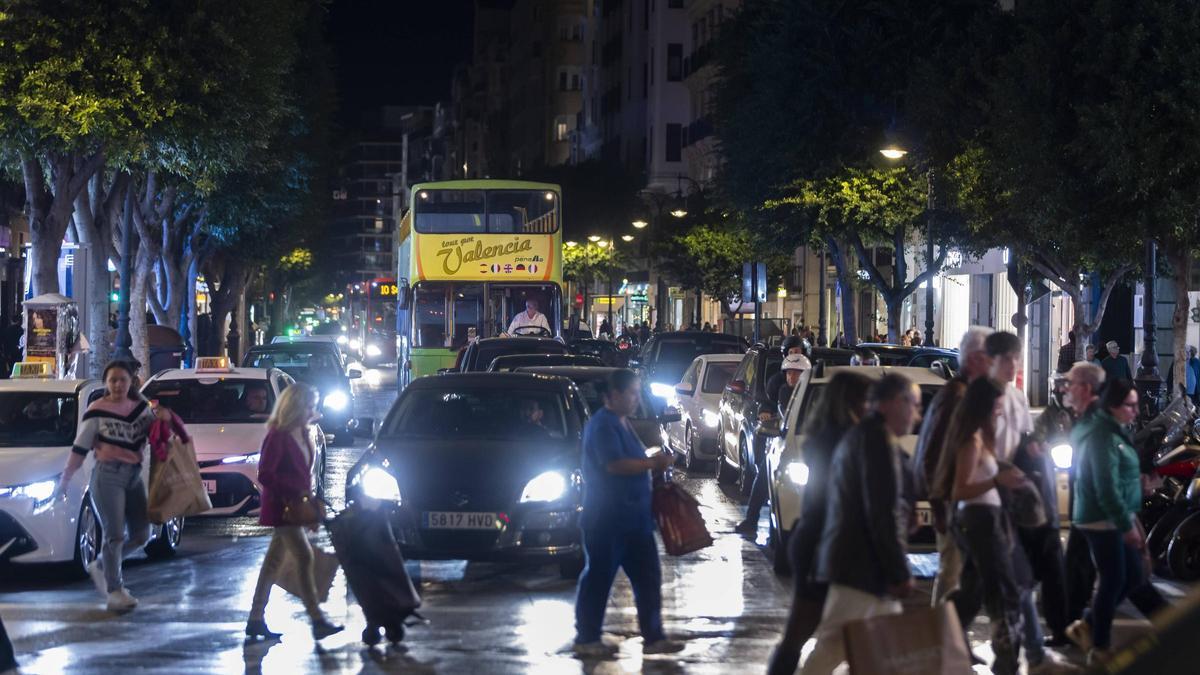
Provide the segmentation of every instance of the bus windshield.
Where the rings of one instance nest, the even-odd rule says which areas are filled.
[[[548,234],[558,231],[557,200],[555,192],[543,190],[483,190],[425,189],[419,191],[413,212],[415,228],[418,233],[452,234]]]
[[[556,284],[517,284],[421,282],[414,287],[413,345],[419,347],[436,347],[459,348],[474,338],[493,337],[505,332],[516,315],[526,310],[526,300],[534,300],[540,312],[544,314],[553,331],[558,321],[559,292]]]

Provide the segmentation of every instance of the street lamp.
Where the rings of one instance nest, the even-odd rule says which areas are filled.
[[[573,248],[577,246],[578,246],[578,242],[571,240],[573,241],[566,241],[565,244],[568,248]]]
[[[602,238],[601,236],[597,235],[589,235],[588,240],[594,243],[595,243],[599,242]]]
[[[627,235],[629,234],[625,235],[622,235],[621,239],[625,242],[631,242],[635,239],[633,235]]]
[[[880,153],[886,158],[890,160],[897,160],[902,158],[909,152],[896,146],[890,146],[879,150]]]
[[[632,226],[637,229],[643,229],[648,226],[648,222],[641,219],[636,220],[632,221]]]
[[[684,208],[678,208],[671,211],[670,212],[671,215],[676,218],[682,218],[687,217],[688,213]]]
[[[926,171],[927,185],[927,206],[930,220],[927,224],[926,259],[926,264],[931,269],[934,263],[933,206],[933,182],[932,167]],[[933,306],[934,298],[933,279],[932,274],[925,284],[926,293],[925,302],[925,343],[928,347],[933,345],[934,319]],[[887,159],[893,161],[898,160],[907,155],[908,151],[896,145],[891,145],[878,151]],[[902,255],[902,252],[896,251],[896,255]]]

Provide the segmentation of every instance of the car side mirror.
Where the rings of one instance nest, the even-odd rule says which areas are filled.
[[[740,395],[746,393],[746,382],[740,379],[731,381],[727,386],[726,389],[731,393]]]
[[[348,379],[359,379],[363,377],[363,372],[358,369],[350,369],[348,372]]]
[[[685,382],[681,382],[675,386],[675,390],[678,394],[687,396],[691,396],[694,392],[694,388],[692,384]]]
[[[372,417],[356,417],[357,425],[354,430],[355,437],[360,438],[373,438],[377,431],[378,421]]]
[[[664,408],[658,419],[662,423],[669,423],[680,422],[682,419],[681,411],[677,408],[670,406]]]

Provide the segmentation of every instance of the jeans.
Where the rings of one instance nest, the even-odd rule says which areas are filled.
[[[323,620],[324,616],[320,609],[313,573],[314,553],[302,526],[277,526],[274,531],[260,570],[249,615],[250,620],[263,620],[271,588],[277,578],[280,567],[288,556],[292,557],[300,570],[301,600],[312,621]]]
[[[944,534],[935,532],[939,563],[938,569],[934,582],[931,601],[934,606],[940,603],[948,601],[950,596],[958,589],[963,565],[962,554],[957,543],[949,531]]]
[[[798,665],[804,644],[813,634],[820,622],[828,592],[828,584],[813,580],[812,571],[816,550],[819,544],[824,522],[824,508],[814,508],[804,512],[788,541],[788,554],[793,576],[793,601],[781,640],[770,656],[767,675],[792,675]]]
[[[820,624],[816,630],[816,643],[801,671],[803,675],[828,675],[846,660],[846,656],[843,629],[848,622],[874,617],[902,613],[902,604],[893,598],[880,597],[846,586],[831,584],[823,609]]]
[[[1081,530],[1090,548],[1099,580],[1087,620],[1091,627],[1094,646],[1099,649],[1108,649],[1111,644],[1111,627],[1116,608],[1132,590],[1143,584],[1142,556],[1139,551],[1125,542],[1118,530]]]
[[[99,462],[94,466],[89,489],[103,533],[103,541],[100,558],[109,593],[123,589],[122,562],[124,558],[142,548],[150,538],[151,527],[147,517],[147,490],[141,475],[142,466],[120,462]]]
[[[1072,527],[1068,541],[1066,556],[1068,611],[1067,623],[1083,618],[1085,610],[1092,599],[1095,586],[1096,573],[1089,545],[1081,529]],[[1147,619],[1168,606],[1167,601],[1148,578],[1141,583],[1128,591],[1127,598]]]
[[[602,527],[582,530],[586,565],[578,581],[575,613],[577,645],[600,641],[605,612],[612,585],[618,569],[623,569],[632,586],[640,630],[647,645],[665,638],[661,615],[662,599],[661,593],[662,577],[656,541],[652,531],[620,531]]]
[[[1021,600],[1022,630],[1022,637],[1028,663],[1032,666],[1037,665],[1045,660],[1044,636],[1042,632],[1036,603],[1031,590],[1027,590],[1022,593]]]
[[[1019,647],[1018,640],[1022,637],[1021,590],[1016,580],[1012,559],[1013,545],[1006,515],[999,507],[972,504],[958,509],[951,527],[964,555],[964,563],[960,583],[960,592],[953,598],[964,632],[978,614],[981,604],[985,607],[990,621],[992,650],[996,656],[992,671],[997,675],[1011,675],[1017,672]]]
[[[754,476],[748,501],[744,522],[755,524],[759,521],[761,510],[768,500],[768,487],[767,483],[769,479],[765,465],[765,452],[752,450]]]
[[[1057,526],[1019,530],[1018,534],[1032,567],[1034,579],[1041,584],[1041,598],[1043,613],[1052,635],[1056,637],[1064,637],[1068,622],[1068,600],[1063,551]]]

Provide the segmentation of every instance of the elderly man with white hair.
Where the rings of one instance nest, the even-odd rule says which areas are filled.
[[[948,432],[953,412],[964,395],[968,384],[974,380],[987,375],[991,366],[991,360],[986,353],[985,342],[987,337],[994,332],[990,327],[972,326],[963,336],[959,349],[960,373],[944,386],[931,402],[920,430],[913,460],[914,474],[919,499],[929,499],[933,512],[939,558],[939,569],[935,580],[932,598],[934,604],[944,601],[949,594],[957,589],[962,566],[961,552],[948,531],[949,505],[944,494],[931,494],[937,468]]]
[[[1118,342],[1114,340],[1110,340],[1105,345],[1108,356],[1104,357],[1100,364],[1105,373],[1106,381],[1111,382],[1118,379],[1125,379],[1132,380],[1133,377],[1128,359],[1120,354],[1120,347]]]

